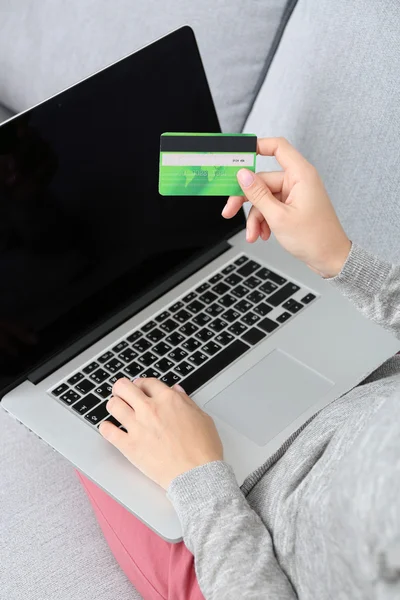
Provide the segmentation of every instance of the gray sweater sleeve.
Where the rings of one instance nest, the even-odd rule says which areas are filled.
[[[364,315],[392,332],[400,339],[400,267],[381,261],[353,242],[351,250],[340,274],[334,278],[327,280],[355,305]]]
[[[176,478],[169,487],[168,494],[181,521],[185,544],[195,557],[195,567],[200,588],[206,600],[235,600],[239,599],[254,600],[293,600],[297,597],[275,557],[270,534],[258,515],[251,509],[237,483],[231,467],[226,462],[216,461],[194,469]]]
[[[260,518],[250,507],[237,483],[231,467],[223,461],[216,461],[194,469],[176,478],[169,487],[168,494],[181,521],[185,544],[195,557],[196,572],[201,590],[207,600],[252,599],[293,600],[297,597],[288,579],[276,559],[271,534]],[[365,315],[400,336],[400,268],[381,262],[353,243],[350,254],[340,274],[329,281],[354,303]]]

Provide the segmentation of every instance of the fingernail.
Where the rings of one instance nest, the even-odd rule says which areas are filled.
[[[185,389],[184,391],[183,387],[178,384],[175,384],[174,386],[176,390],[186,394]]]
[[[246,169],[240,169],[237,174],[237,177],[240,184],[244,187],[248,187],[253,183],[254,179],[254,173]]]
[[[223,215],[221,216],[224,216],[227,208],[227,203],[226,203],[223,209],[221,214]]]

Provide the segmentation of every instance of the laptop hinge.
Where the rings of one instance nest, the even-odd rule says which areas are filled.
[[[54,371],[113,330],[164,294],[202,268],[210,262],[231,248],[231,245],[225,240],[202,254],[184,266],[179,271],[157,286],[150,290],[131,304],[113,315],[105,321],[93,328],[81,338],[72,343],[66,348],[29,373],[28,380],[35,384],[46,378]]]

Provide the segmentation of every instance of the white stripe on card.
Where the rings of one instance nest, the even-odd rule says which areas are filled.
[[[231,166],[248,167],[254,165],[254,154],[252,153],[231,154],[227,153],[173,153],[163,153],[162,158],[162,166],[191,166],[195,165],[204,166]]]

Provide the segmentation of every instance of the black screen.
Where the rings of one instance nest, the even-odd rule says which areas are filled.
[[[164,281],[195,257],[243,227],[243,214],[228,222],[220,216],[226,197],[163,197],[158,194],[158,169],[160,134],[166,131],[219,132],[220,128],[192,31],[185,27],[130,56],[0,127],[0,393],[14,384],[25,374],[143,295],[145,291]]]

